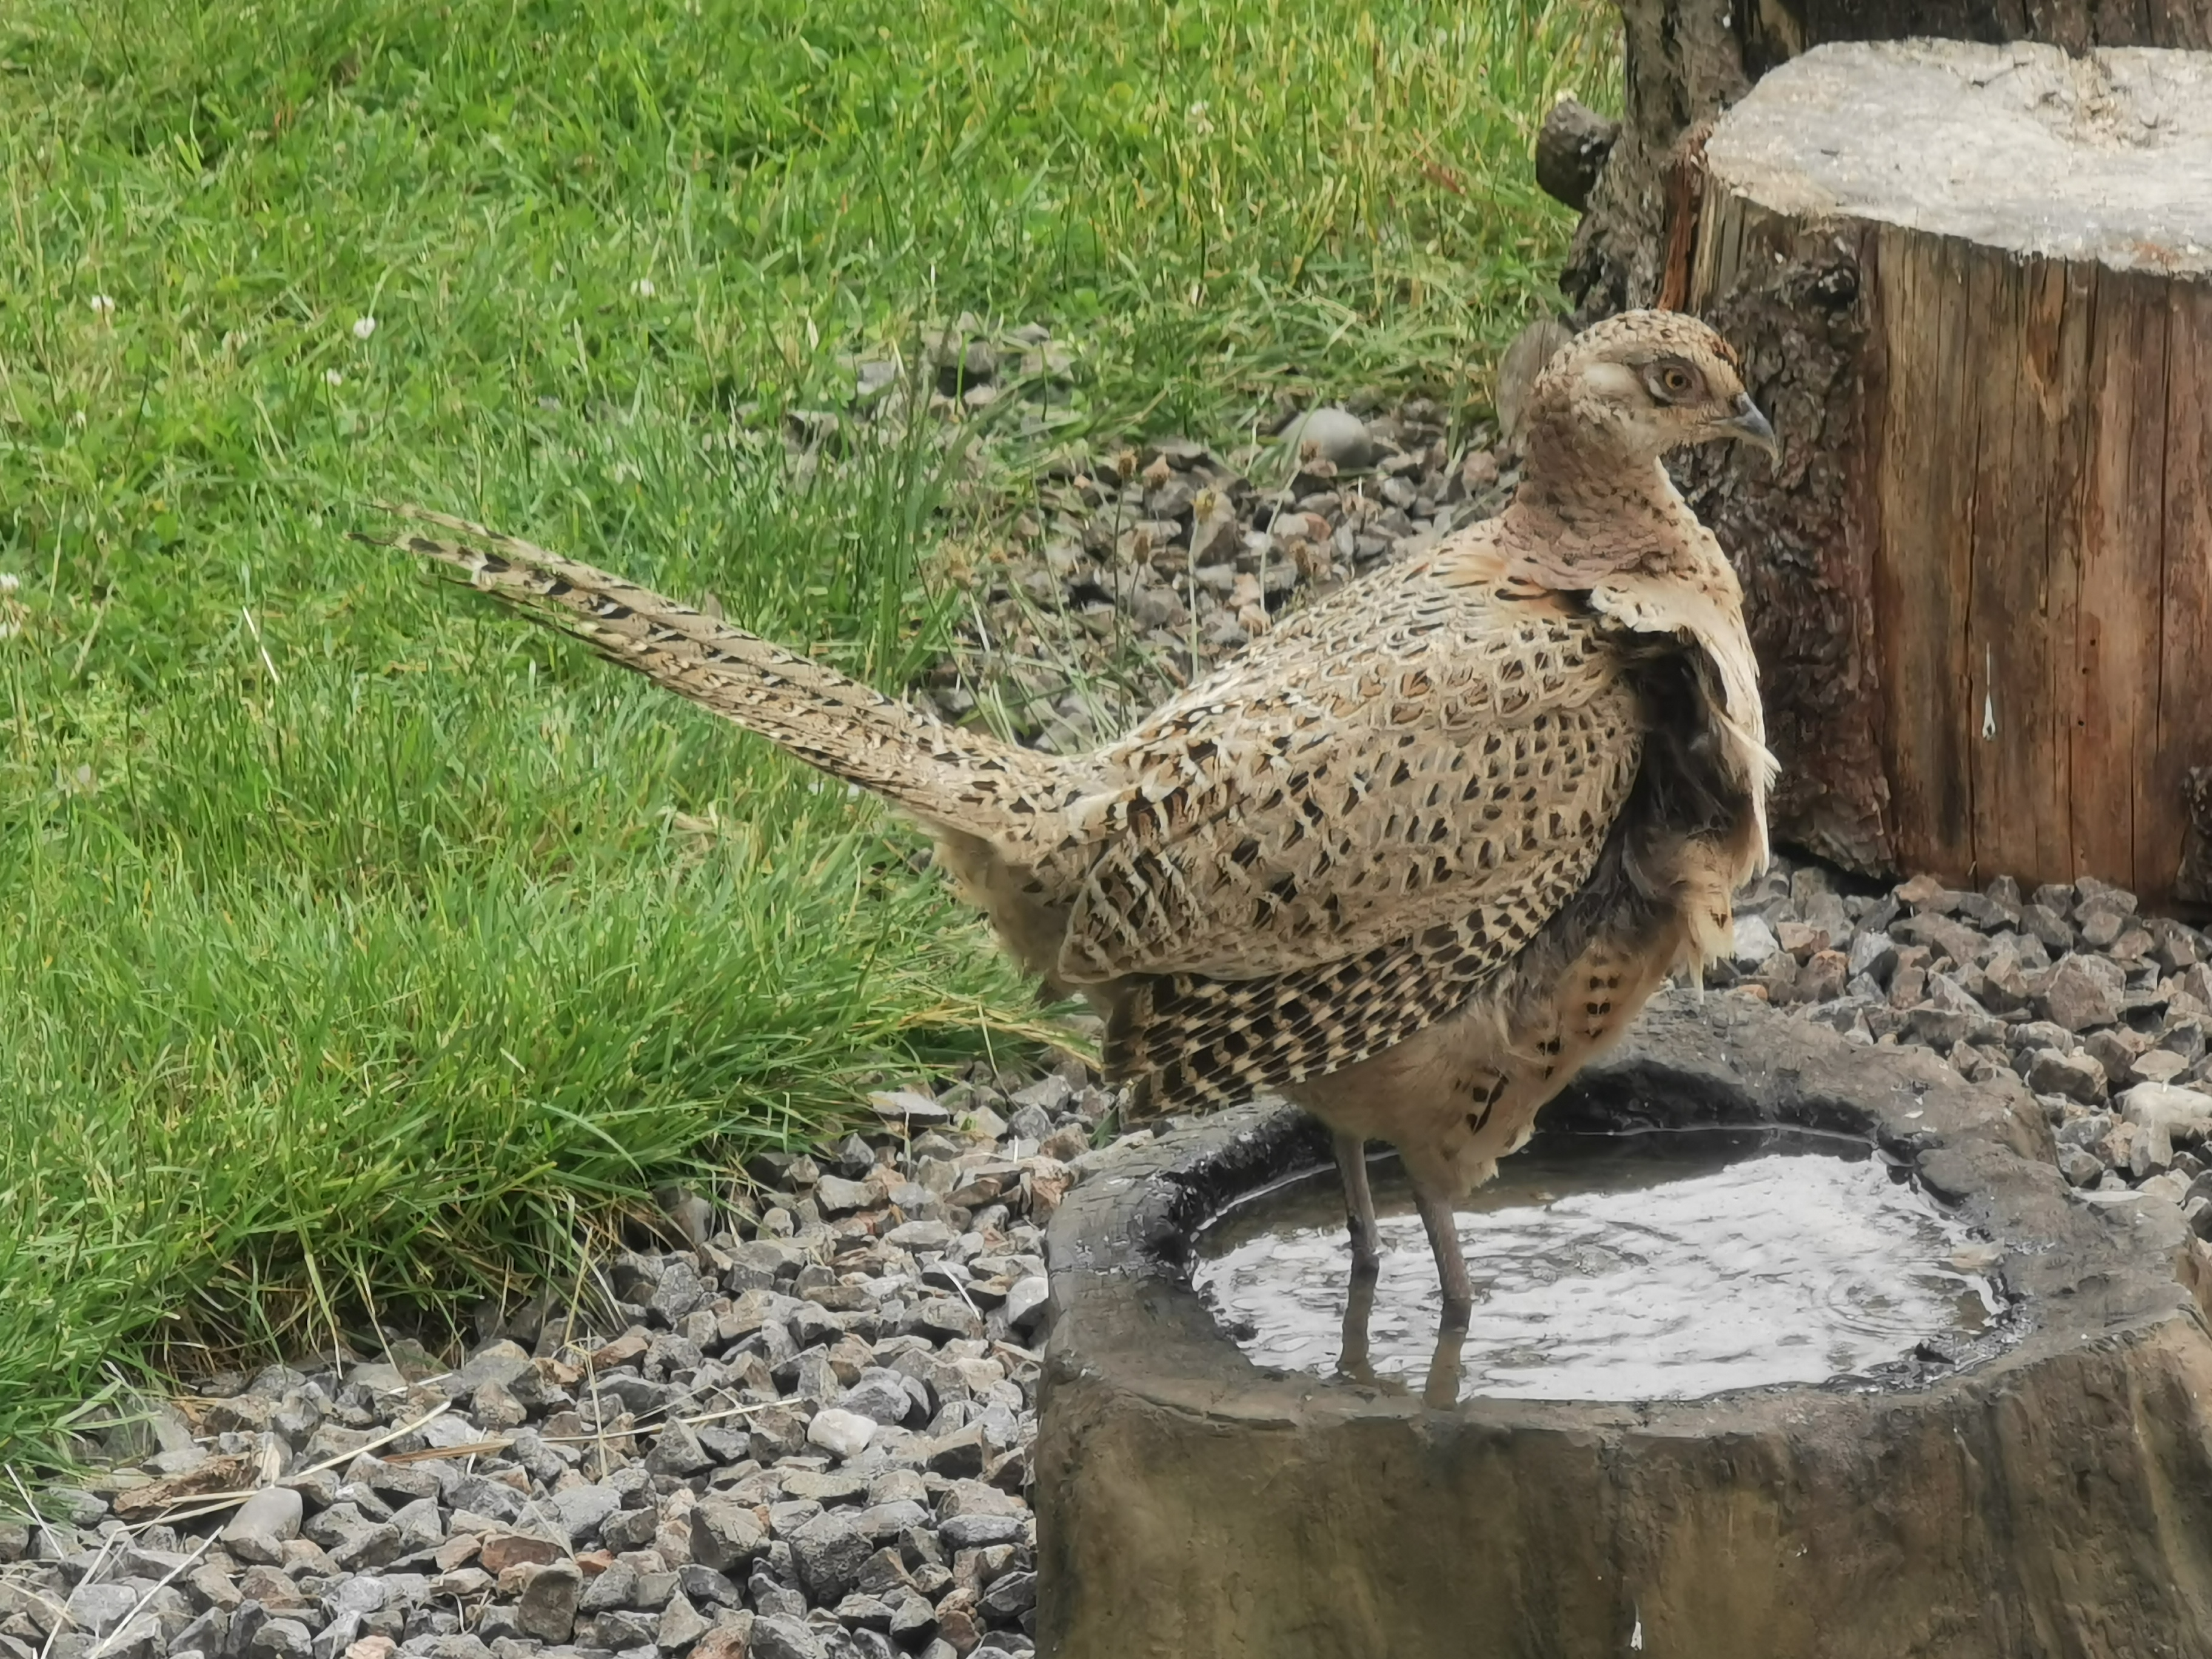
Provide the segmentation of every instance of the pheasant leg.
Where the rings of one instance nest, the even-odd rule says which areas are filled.
[[[1379,1267],[1379,1241],[1363,1138],[1340,1133],[1334,1137],[1334,1150],[1345,1194],[1348,1229],[1355,1279],[1374,1277]]]
[[[1348,1289],[1341,1332],[1341,1346],[1338,1366],[1339,1374],[1354,1381],[1372,1383],[1376,1381],[1371,1363],[1370,1330],[1378,1275],[1373,1269],[1362,1270],[1356,1266]]]
[[[1464,1330],[1470,1316],[1472,1302],[1471,1285],[1456,1228],[1453,1195],[1447,1188],[1419,1180],[1414,1182],[1415,1200],[1437,1262],[1443,1297],[1443,1325],[1446,1330]]]

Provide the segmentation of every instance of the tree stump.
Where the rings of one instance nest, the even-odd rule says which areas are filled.
[[[2212,0],[2146,0],[2116,5],[2106,0],[1616,0],[1624,22],[1626,106],[1619,133],[1589,199],[1561,283],[1583,323],[1657,301],[1665,285],[1670,219],[1683,203],[1675,183],[1685,141],[1774,68],[1814,47],[1830,43],[1936,37],[1995,44],[2022,40],[2058,45],[2075,53],[2114,46],[2212,50]]]
[[[1784,772],[1777,834],[1855,867],[2063,882],[2087,874],[2131,887],[2154,905],[2175,901],[2190,822],[2186,775],[2212,761],[2212,54],[1917,42],[1823,46],[1776,70],[1720,120],[1706,143],[1690,301],[1745,353],[1749,387],[1784,436],[1783,466],[1713,453],[1692,459],[1684,482],[1741,571]]]

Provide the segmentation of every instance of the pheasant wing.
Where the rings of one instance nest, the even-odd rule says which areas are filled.
[[[1162,974],[1254,981],[1336,963],[1496,911],[1524,940],[1590,872],[1633,780],[1640,744],[1638,700],[1589,617],[1560,598],[1445,579],[1430,566],[1410,566],[1386,593],[1366,587],[1357,607],[1319,606],[1259,642],[1239,664],[1171,704],[1103,759],[1127,784],[1075,810],[1076,835],[1055,859],[1081,858],[1059,970],[1071,984]]]

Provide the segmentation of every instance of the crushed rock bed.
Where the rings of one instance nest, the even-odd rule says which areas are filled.
[[[2181,1206],[2200,1240],[2212,1232],[2212,1057],[2206,1053],[2212,1014],[2212,939],[2178,920],[2140,916],[2134,895],[2094,879],[2024,893],[2007,877],[1978,891],[1954,890],[1924,875],[1875,895],[1849,895],[1824,867],[1808,863],[1792,871],[1780,864],[1740,899],[1734,958],[1717,978],[1868,1043],[1910,1043],[1938,1051],[1970,1082],[2010,1069],[2033,1091],[2056,1130],[2062,1173],[2098,1202],[2156,1201]]]
[[[159,1447],[80,1490],[50,1492],[44,1523],[0,1525],[0,1659],[388,1659],[395,1651],[434,1659],[844,1659],[852,1655],[1006,1659],[1032,1651],[1036,1534],[1026,1496],[1047,1301],[1041,1225],[1085,1169],[1117,1097],[1071,1060],[1041,1079],[978,1069],[940,1096],[921,1085],[878,1096],[878,1132],[756,1164],[758,1188],[721,1211],[693,1195],[671,1202],[670,1225],[689,1248],[624,1255],[610,1266],[600,1316],[575,1324],[528,1309],[452,1365],[418,1352],[338,1369],[325,1362],[215,1380],[153,1425]],[[1012,552],[980,572],[967,639],[926,688],[945,714],[964,719],[986,698],[1028,742],[1072,750],[1129,720],[1311,596],[1498,509],[1515,479],[1510,450],[1449,449],[1435,408],[1419,404],[1366,422],[1340,410],[1247,462],[1272,489],[1200,446],[1162,441],[1050,477]],[[1923,876],[1881,891],[1809,862],[1781,861],[1741,897],[1735,955],[1708,981],[1872,1043],[1932,1048],[1972,1081],[2004,1068],[2025,1079],[2056,1127],[2061,1171],[2086,1203],[2176,1206],[2212,1271],[2212,940],[2106,884],[1954,891]],[[194,1495],[258,1486],[243,1509]]]
[[[622,1255],[606,1274],[616,1334],[592,1334],[531,1309],[451,1368],[434,1363],[313,1364],[214,1380],[156,1419],[160,1450],[82,1490],[51,1493],[47,1522],[0,1527],[0,1652],[21,1659],[199,1654],[206,1659],[386,1659],[395,1651],[449,1659],[692,1654],[702,1659],[846,1659],[846,1656],[1012,1656],[1030,1652],[1035,1530],[1025,1498],[1046,1291],[1039,1225],[1068,1188],[1114,1098],[1073,1062],[1032,1083],[986,1073],[939,1097],[904,1090],[877,1097],[884,1132],[755,1167],[772,1185],[720,1214],[693,1194],[671,1204],[672,1224],[698,1234],[690,1249]],[[204,1498],[268,1478],[243,1509]]]

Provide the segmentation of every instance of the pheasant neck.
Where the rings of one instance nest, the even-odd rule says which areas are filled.
[[[1658,572],[1679,568],[1703,540],[1694,517],[1656,459],[1592,455],[1540,442],[1542,433],[1533,434],[1523,479],[1500,525],[1500,542],[1527,574],[1549,587],[1583,589],[1632,569]]]

